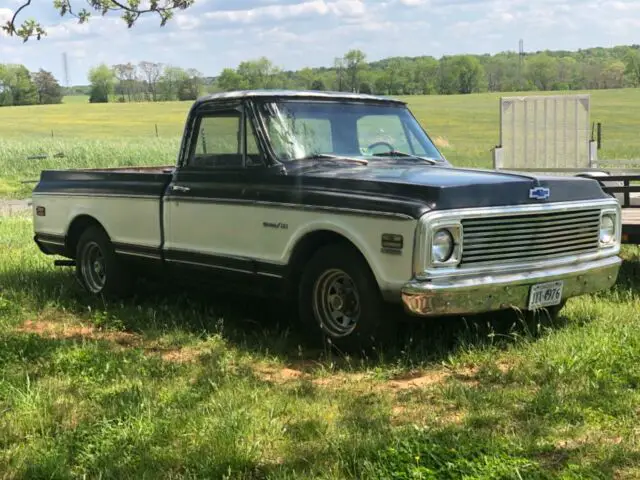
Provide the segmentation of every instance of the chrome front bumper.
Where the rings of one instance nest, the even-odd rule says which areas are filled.
[[[561,280],[564,281],[562,300],[581,295],[608,289],[615,284],[622,260],[617,256],[592,261],[545,269],[495,275],[451,278],[440,278],[429,281],[411,281],[402,287],[402,301],[406,310],[412,314],[420,316],[435,316],[475,314],[509,309],[513,307],[527,311],[531,285]]]

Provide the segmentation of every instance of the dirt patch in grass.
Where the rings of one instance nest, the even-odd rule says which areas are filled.
[[[307,380],[315,385],[327,388],[340,388],[346,386],[352,388],[359,384],[370,389],[386,392],[393,392],[411,389],[419,389],[442,383],[451,375],[447,372],[442,370],[419,372],[412,372],[394,377],[388,380],[378,380],[370,378],[367,374],[359,372],[349,373],[339,373],[319,378],[315,378],[312,371],[307,371],[303,368],[279,367],[261,365],[254,367],[254,373],[263,380],[279,384],[303,380]]]
[[[164,361],[176,363],[193,363],[198,361],[203,352],[193,347],[182,347],[184,348],[161,349],[157,349],[153,352],[159,355]],[[150,353],[148,349],[146,353]]]
[[[145,355],[158,356],[167,362],[184,363],[196,361],[203,352],[193,347],[176,347],[164,348],[153,343],[149,344],[141,335],[129,332],[113,331],[102,331],[93,326],[74,323],[67,323],[42,320],[29,320],[16,329],[19,333],[35,334],[44,338],[87,341],[105,341],[118,348],[143,348]]]
[[[45,338],[66,339],[81,339],[97,341],[102,340],[128,347],[142,345],[142,338],[138,335],[126,332],[108,331],[100,331],[91,326],[79,324],[70,324],[40,320],[34,321],[29,320],[17,329],[18,332],[38,335]]]
[[[385,382],[384,386],[392,390],[403,390],[415,388],[424,388],[432,385],[444,383],[450,375],[447,371],[441,370],[434,370],[436,371],[418,372],[416,371],[408,373]]]

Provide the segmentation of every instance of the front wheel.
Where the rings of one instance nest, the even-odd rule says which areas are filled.
[[[118,258],[111,242],[104,230],[97,226],[91,226],[83,232],[78,242],[76,252],[76,275],[85,290],[94,295],[120,296],[130,291],[132,285],[131,276],[127,274],[121,262]]]
[[[366,262],[356,250],[347,246],[337,244],[325,247],[318,251],[307,264],[302,275],[298,299],[298,307],[301,320],[315,338],[323,338],[329,343],[343,350],[367,349],[387,337],[392,327],[392,320],[384,318],[385,307],[377,283]]]

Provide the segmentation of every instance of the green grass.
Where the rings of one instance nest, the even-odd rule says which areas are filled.
[[[184,123],[191,102],[144,103],[130,104],[88,104],[85,97],[66,97],[63,105],[0,108],[0,123],[3,127],[0,139],[0,197],[27,197],[33,185],[20,182],[38,178],[40,170],[45,168],[94,167],[140,164],[174,164]],[[471,95],[406,97],[410,107],[420,122],[435,140],[443,146],[442,151],[455,166],[491,167],[491,148],[499,142],[499,123],[498,100],[500,96],[513,94],[475,94]],[[639,123],[636,105],[640,104],[640,89],[590,91],[592,98],[592,121],[604,123],[603,148],[598,154],[604,159],[640,159]],[[44,153],[51,156],[62,152],[66,158],[28,161],[27,157]],[[156,138],[156,124],[159,138]]]
[[[525,323],[510,317],[425,321],[404,328],[396,346],[364,359],[311,349],[300,341],[300,332],[283,317],[277,305],[253,305],[244,298],[223,297],[162,284],[140,286],[136,299],[105,303],[83,294],[69,270],[58,268],[32,244],[32,223],[28,215],[0,219],[0,479],[66,478],[393,479],[439,478],[587,479],[639,477],[640,298],[637,293],[640,249],[624,247],[625,265],[613,291],[571,300],[557,322]],[[0,196],[25,197],[31,187],[19,181],[37,179],[40,169],[174,163],[188,104],[92,105],[68,102],[60,106],[0,109],[0,124],[4,126],[0,143]],[[432,135],[450,142],[444,153],[457,165],[489,166],[489,148],[497,142],[497,94],[460,97],[422,97],[408,99],[415,114]],[[603,157],[640,158],[635,107],[640,101],[639,90],[593,92],[593,120],[605,123]],[[26,159],[44,153],[51,155],[46,159]],[[158,122],[160,137],[156,138],[153,123]]]
[[[236,479],[359,478],[637,478],[640,455],[637,426],[640,419],[640,312],[637,292],[638,249],[626,248],[624,270],[613,292],[571,300],[559,321],[526,324],[510,318],[447,319],[404,328],[397,345],[368,358],[345,357],[311,349],[299,340],[299,329],[287,325],[277,306],[251,306],[242,298],[221,298],[168,285],[140,286],[140,296],[129,301],[105,303],[85,296],[68,270],[52,267],[52,259],[39,253],[31,240],[32,224],[28,217],[0,218],[0,477],[5,478],[231,478]]]

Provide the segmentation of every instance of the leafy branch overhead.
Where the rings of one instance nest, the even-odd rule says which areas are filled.
[[[80,24],[87,22],[93,13],[97,13],[103,16],[113,12],[120,12],[122,18],[130,29],[141,16],[150,13],[159,15],[160,26],[164,26],[172,17],[175,10],[184,10],[192,6],[196,0],[83,0],[87,6],[77,10],[75,9],[82,0],[53,0],[53,5],[62,17],[68,16],[76,18]],[[38,21],[32,18],[27,18],[20,23],[20,17],[25,14],[27,8],[31,6],[32,0],[24,0],[24,3],[17,8],[12,17],[6,24],[1,26],[2,30],[10,36],[22,38],[24,42],[33,37],[39,40],[46,35],[46,30]]]

